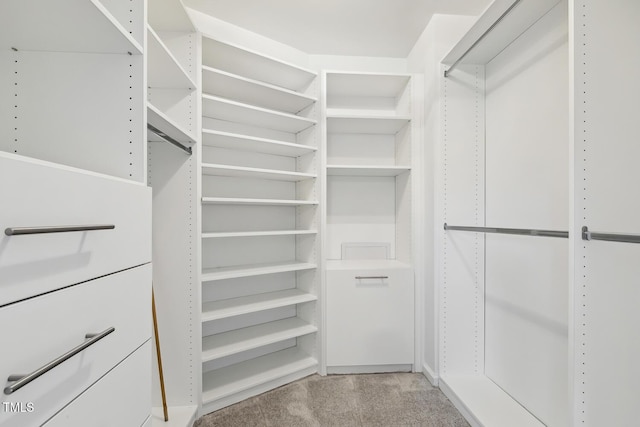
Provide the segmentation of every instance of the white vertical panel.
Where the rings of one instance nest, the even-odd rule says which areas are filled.
[[[575,201],[573,230],[574,234],[574,344],[573,348],[574,424],[584,426],[634,426],[638,424],[637,404],[640,399],[638,385],[640,381],[640,341],[636,338],[640,320],[640,290],[638,284],[640,248],[633,244],[579,240],[580,229],[585,224],[592,231],[640,234],[640,200],[637,189],[640,175],[636,160],[640,157],[639,99],[640,95],[640,57],[638,46],[640,35],[640,3],[633,0],[615,0],[604,2],[592,0],[574,0],[571,6],[575,16],[572,29],[574,78],[573,111],[575,118],[574,136],[575,152],[574,161]]]
[[[568,230],[569,184],[568,105],[567,4],[562,2],[486,65],[486,226],[563,230]],[[568,421],[568,243],[567,239],[496,235],[486,235],[486,316],[485,321],[486,375],[548,426],[566,426]]]
[[[484,68],[479,66],[461,66],[456,73],[442,80],[441,95],[443,100],[441,116],[442,124],[442,146],[440,172],[440,181],[443,194],[441,218],[450,225],[483,226],[484,220]],[[482,373],[484,364],[483,332],[484,256],[484,236],[475,233],[448,231],[443,234],[440,285],[440,374],[460,375]]]
[[[153,273],[159,332],[168,402],[176,406],[197,404],[196,386],[197,374],[194,370],[199,357],[200,337],[193,332],[193,325],[199,320],[195,317],[199,309],[196,242],[195,236],[197,219],[196,215],[197,203],[195,181],[197,171],[196,158],[167,143],[150,143],[148,164],[149,170],[149,183],[153,189]],[[154,377],[154,407],[161,404],[157,374]],[[156,364],[154,355],[154,373]]]

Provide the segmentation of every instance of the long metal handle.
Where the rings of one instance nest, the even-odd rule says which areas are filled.
[[[388,276],[355,276],[355,279],[388,279]]]
[[[150,124],[147,124],[147,129],[149,130],[163,139],[184,151],[190,155],[192,155],[192,151],[191,147],[186,146],[180,142]]]
[[[587,241],[596,240],[630,243],[640,243],[640,235],[625,234],[613,233],[608,233],[592,232],[588,230],[588,227],[584,226],[582,229],[582,239]]]
[[[445,78],[449,76],[449,75],[458,64],[494,29],[506,16],[519,4],[521,0],[517,0],[486,30],[457,60],[443,73]]]
[[[541,237],[545,237],[568,238],[569,234],[567,231],[544,230],[532,229],[499,228],[491,227],[480,227],[458,226],[451,226],[444,223],[444,230],[467,231],[489,233],[521,235]]]
[[[102,230],[115,229],[115,225],[111,224],[104,224],[100,225],[67,226],[54,226],[32,227],[11,227],[5,229],[5,235],[9,236],[54,233],[89,231]]]
[[[27,375],[12,375],[8,377],[8,381],[14,383],[4,388],[4,394],[9,395],[30,383],[31,382],[82,351],[94,344],[103,338],[115,331],[115,327],[111,327],[98,334],[86,334],[86,341],[52,361],[38,369]]]

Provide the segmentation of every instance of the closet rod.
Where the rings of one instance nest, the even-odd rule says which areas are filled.
[[[596,240],[608,241],[630,243],[640,243],[640,235],[608,233],[591,232],[585,225],[582,229],[582,239],[587,241]]]
[[[472,51],[492,30],[521,2],[521,0],[516,0],[487,30],[456,60],[444,73],[444,78],[448,77],[451,71]]]
[[[147,124],[147,129],[160,137],[166,141],[172,144],[186,152],[190,155],[193,153],[191,147],[188,147],[156,128],[152,124]]]
[[[568,238],[569,232],[563,231],[528,229],[502,228],[488,227],[451,226],[444,222],[444,229],[446,230],[465,231],[490,233],[533,236],[540,237],[547,237]]]

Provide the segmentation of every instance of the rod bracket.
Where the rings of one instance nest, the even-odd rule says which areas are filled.
[[[589,241],[591,240],[591,232],[589,231],[587,226],[583,226],[582,229],[582,240]]]

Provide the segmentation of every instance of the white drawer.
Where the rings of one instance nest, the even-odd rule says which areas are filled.
[[[148,419],[151,409],[151,345],[149,340],[145,345],[137,350],[114,369],[87,390],[44,425],[46,427],[134,427],[141,426]]]
[[[413,364],[414,320],[414,293],[413,270],[409,268],[361,268],[328,269],[326,274],[327,340],[327,366],[365,366]]]
[[[3,327],[2,362],[0,366],[0,378],[2,386],[2,401],[33,405],[33,412],[12,412],[0,407],[0,426],[5,427],[40,425],[149,339],[151,335],[150,312],[151,286],[151,264],[142,266],[0,308],[0,323]],[[113,332],[12,393],[7,393],[7,387],[16,383],[8,381],[9,375],[24,375],[32,373],[85,342],[85,334],[100,333],[110,328],[116,328]],[[105,407],[105,411],[114,409]]]
[[[0,306],[137,265],[151,262],[151,190],[144,185],[4,154],[0,158],[0,198],[2,205],[0,212]],[[107,230],[6,236],[5,229],[14,227],[80,226],[97,224],[114,225],[115,229]]]

